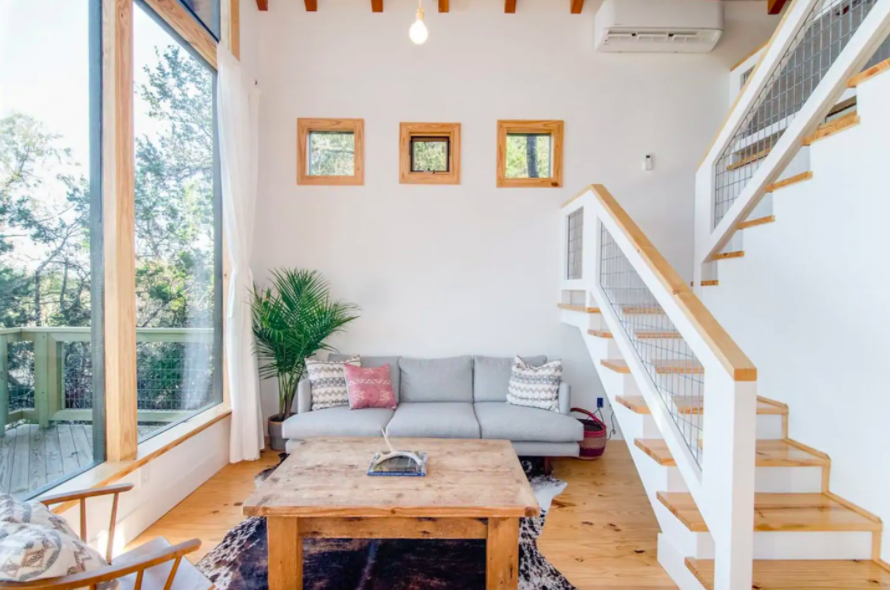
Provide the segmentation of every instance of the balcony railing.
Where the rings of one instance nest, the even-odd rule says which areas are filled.
[[[39,424],[43,429],[56,421],[92,422],[93,418],[93,366],[91,354],[91,329],[87,327],[24,327],[0,329],[0,436],[11,426],[22,421]],[[175,422],[207,404],[212,399],[213,343],[213,330],[197,328],[137,328],[137,409],[140,423],[162,423]]]

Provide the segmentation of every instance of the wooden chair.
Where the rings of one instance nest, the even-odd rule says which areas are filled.
[[[92,590],[96,590],[99,584],[118,579],[122,590],[211,590],[213,586],[184,556],[198,549],[201,544],[200,539],[194,539],[172,546],[166,539],[159,537],[116,558],[113,563],[111,558],[117,514],[119,495],[134,488],[133,484],[118,484],[105,487],[50,496],[39,499],[46,507],[69,502],[78,502],[80,506],[80,537],[85,543],[87,539],[86,499],[90,498],[113,495],[108,538],[105,554],[108,565],[102,568],[77,574],[27,582],[0,582],[0,590],[72,590],[88,587]]]

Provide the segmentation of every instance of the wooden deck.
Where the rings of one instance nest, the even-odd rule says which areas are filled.
[[[43,430],[36,424],[22,424],[8,430],[0,440],[0,494],[10,493],[22,497],[30,496],[30,492],[41,488],[54,481],[58,481],[93,464],[93,432],[91,424],[77,423],[56,423]],[[139,424],[139,439],[162,426],[157,424]]]

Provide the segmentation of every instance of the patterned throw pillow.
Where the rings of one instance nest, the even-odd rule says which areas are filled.
[[[392,385],[389,365],[385,364],[379,367],[371,368],[364,368],[348,365],[344,367],[350,408],[354,410],[368,408],[381,408],[396,409],[397,405]]]
[[[311,359],[306,361],[308,377],[310,382],[311,400],[311,411],[349,405],[349,401],[344,370],[344,365],[360,366],[360,356],[355,356],[341,362],[315,360]]]
[[[524,362],[520,357],[516,356],[513,362],[511,376],[508,387],[507,402],[514,405],[531,407],[554,411],[559,411],[558,400],[558,394],[563,369],[561,360],[552,361],[538,367],[533,367]]]
[[[99,569],[107,565],[100,554],[79,539],[63,519],[55,515],[44,505],[36,501],[22,502],[8,495],[1,495],[0,500],[0,582],[25,582],[75,574]],[[99,585],[102,590],[113,590],[119,587],[117,580]]]

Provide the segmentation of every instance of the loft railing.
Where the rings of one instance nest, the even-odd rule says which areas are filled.
[[[581,277],[561,281],[564,291],[591,295],[632,376],[637,391],[642,394],[688,488],[704,518],[715,541],[716,588],[751,588],[753,542],[756,397],[756,368],[605,187],[593,184],[564,206],[563,265],[571,252],[568,218],[583,215],[583,261]]]
[[[92,385],[91,329],[87,327],[24,327],[0,329],[0,437],[8,426],[23,420],[46,427],[55,421],[92,421],[93,394]],[[213,330],[193,328],[137,328],[137,408],[140,422],[159,423],[176,421],[195,408],[202,407],[211,396]]]
[[[853,74],[890,56],[890,0],[796,0],[790,7],[698,171],[696,184],[696,271],[729,243],[737,229],[764,196],[766,187],[778,177],[801,147],[801,140],[818,126],[847,89],[847,82]]]

